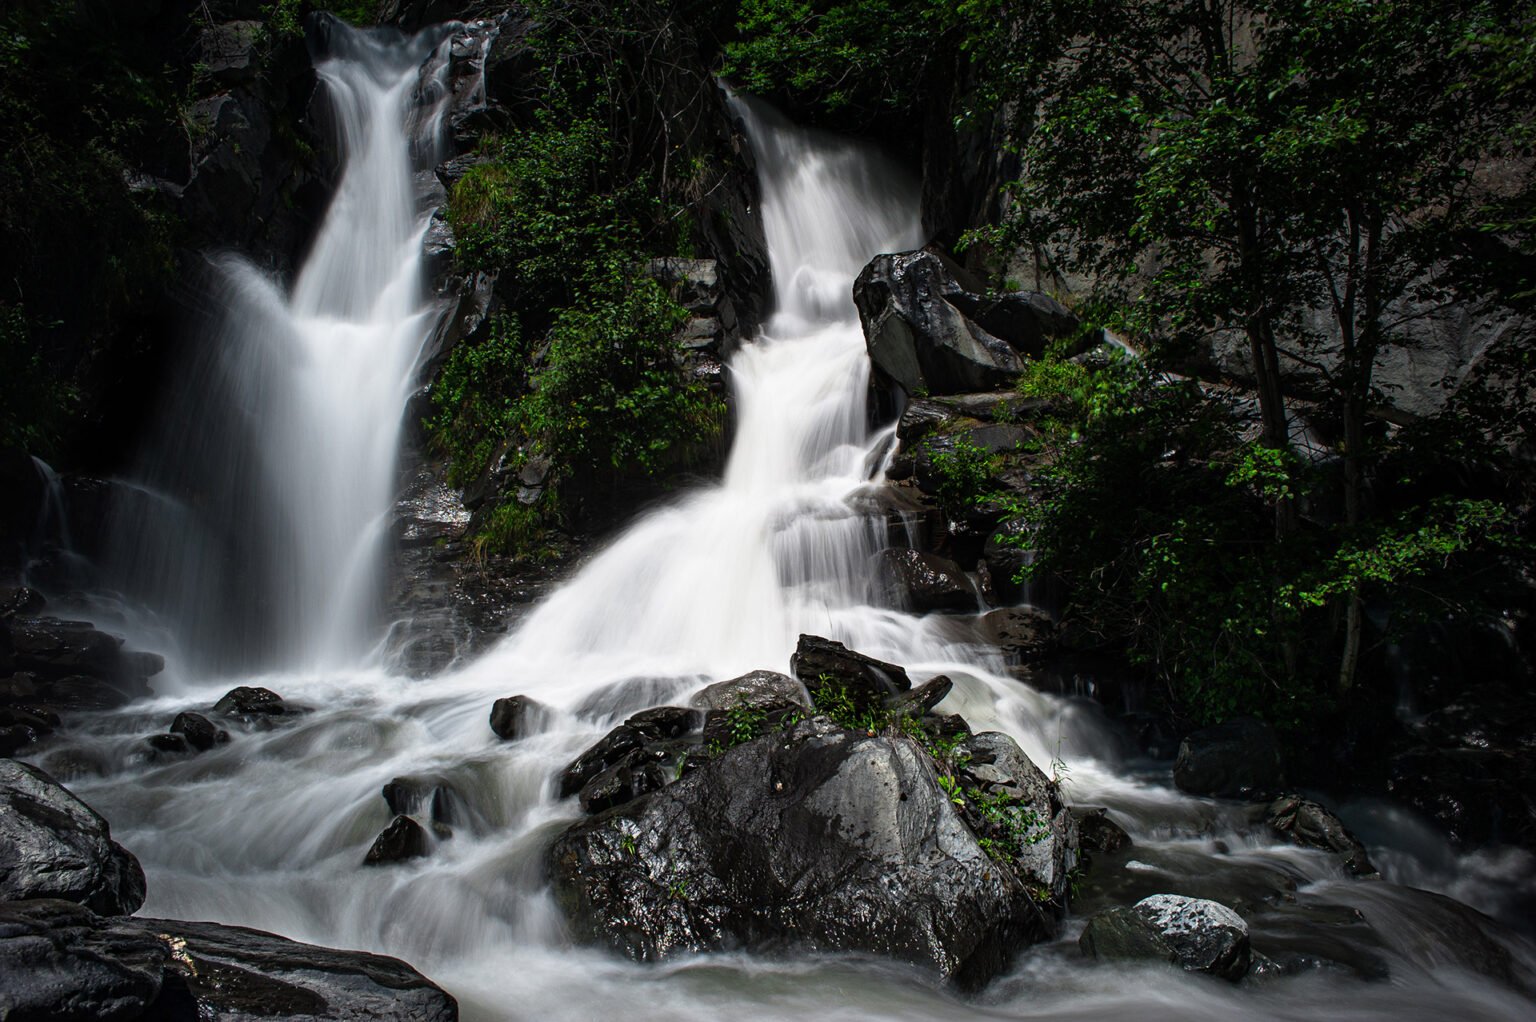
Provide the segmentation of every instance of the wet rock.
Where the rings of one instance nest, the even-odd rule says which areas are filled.
[[[1523,741],[1496,733],[1497,711],[1490,711],[1481,726],[1459,728],[1452,744],[1418,746],[1393,757],[1389,764],[1387,791],[1435,821],[1453,840],[1465,847],[1504,842],[1536,850],[1536,752],[1523,746],[1530,741],[1528,732]],[[1444,712],[1432,716],[1433,720],[1444,720]],[[1513,707],[1506,714],[1514,717]]]
[[[875,555],[875,576],[886,604],[920,613],[939,611],[973,611],[978,607],[975,589],[959,564],[942,557],[908,549],[887,549]]]
[[[1054,901],[1063,901],[1067,893],[1069,872],[1076,862],[1077,837],[1070,813],[1060,797],[1059,788],[1040,770],[1012,738],[1000,732],[984,732],[969,735],[957,746],[958,762],[956,773],[965,784],[992,796],[1005,796],[1023,813],[1025,826],[1013,834],[982,815],[967,818],[974,831],[1015,845],[1011,850],[1016,865],[1037,889],[1041,889]]]
[[[153,1017],[173,1022],[196,1022],[203,1019],[239,1019],[251,1022],[295,1022],[302,1019],[371,1020],[378,1022],[453,1022],[459,1017],[455,999],[401,960],[378,955],[308,945],[252,929],[205,922],[133,918],[110,923],[112,933],[154,938],[169,953],[160,997]]]
[[[1107,853],[1117,852],[1131,845],[1132,841],[1128,833],[1118,824],[1109,818],[1107,809],[1101,807],[1073,806],[1071,813],[1076,823],[1080,849],[1087,851],[1097,851]]]
[[[214,704],[213,711],[222,715],[241,718],[255,718],[281,716],[291,711],[282,697],[268,689],[259,687],[240,686],[227,693]]]
[[[899,713],[921,717],[945,698],[953,690],[953,682],[946,676],[939,674],[892,701],[892,708]]]
[[[452,782],[447,777],[430,775],[407,775],[393,778],[382,787],[381,794],[393,815],[423,818],[429,820],[436,835],[440,838],[451,837],[453,827],[465,825],[480,827],[484,822]]]
[[[740,707],[766,711],[795,706],[810,707],[810,700],[804,686],[791,677],[771,671],[754,671],[742,676],[713,684],[700,691],[689,701],[693,707],[709,710],[727,710]]]
[[[183,755],[193,751],[186,737],[180,734],[167,733],[154,735],[146,739],[147,744],[157,753],[167,755]]]
[[[0,622],[18,616],[29,616],[38,614],[46,605],[44,597],[34,589],[26,586],[9,586],[0,586]]]
[[[106,916],[136,912],[145,899],[145,877],[136,858],[111,839],[107,822],[44,772],[27,764],[0,759],[0,899],[53,898],[76,902]]]
[[[1218,902],[1162,893],[1144,899],[1130,908],[1116,908],[1092,917],[1078,943],[1086,955],[1107,960],[1163,960],[1177,964],[1187,971],[1207,973],[1233,982],[1244,977],[1252,959],[1247,925],[1240,915]]]
[[[102,680],[128,696],[143,693],[143,679],[158,673],[164,668],[163,659],[155,654],[123,652],[121,638],[100,631],[88,623],[43,617],[11,619],[10,627],[15,670],[31,672],[44,679],[84,676]]]
[[[859,709],[881,709],[890,698],[899,696],[911,689],[911,683],[904,668],[878,660],[848,649],[839,642],[811,635],[801,635],[791,662],[792,672],[806,687],[814,702],[822,689],[843,688]]]
[[[1037,661],[1047,656],[1056,644],[1056,625],[1049,614],[1031,607],[1010,607],[986,612],[977,621],[977,633],[982,639],[997,647],[1011,663],[1025,663]]]
[[[365,855],[364,865],[379,865],[424,857],[429,854],[429,844],[425,830],[410,816],[398,815],[377,837]]]
[[[584,811],[593,814],[624,804],[667,785],[676,776],[664,764],[648,757],[632,756],[619,764],[603,772],[582,788],[578,799]]]
[[[1260,721],[1250,718],[1239,718],[1189,734],[1181,743],[1173,768],[1174,783],[1183,791],[1197,795],[1233,798],[1269,798],[1283,786],[1283,779],[1279,743],[1272,729]]]
[[[493,704],[490,715],[490,727],[498,737],[510,741],[521,739],[533,733],[544,723],[548,710],[541,704],[523,694],[497,699]]]
[[[0,903],[0,1017],[17,1020],[66,1019],[132,1020],[142,1018],[159,995],[170,949],[154,935],[137,929],[120,930],[105,925],[96,914],[72,902],[42,898]]]
[[[579,939],[606,945],[638,960],[659,961],[687,953],[719,949],[861,951],[916,964],[964,986],[977,987],[999,971],[1018,948],[1054,934],[1056,916],[1034,902],[1016,871],[988,857],[941,787],[926,753],[906,738],[864,736],[817,717],[731,749],[661,790],[574,825],[555,841],[548,860],[557,897]]]
[[[638,730],[627,725],[620,725],[612,730],[596,743],[585,751],[562,772],[560,784],[560,797],[569,797],[577,794],[590,782],[599,775],[617,765],[631,752],[641,747],[645,740]]]
[[[876,371],[908,393],[951,394],[987,390],[1008,384],[1022,372],[1025,358],[1041,355],[1049,339],[1069,335],[1077,326],[1076,316],[1045,295],[1026,293],[986,296],[960,282],[965,272],[937,252],[926,250],[877,256],[860,274],[853,288],[872,363]]]
[[[1362,843],[1348,830],[1337,816],[1319,804],[1293,795],[1287,795],[1273,801],[1266,810],[1266,819],[1275,832],[1296,844],[1337,853],[1343,857],[1345,867],[1353,875],[1359,877],[1379,877],[1379,873],[1372,864]]]
[[[631,716],[625,722],[625,726],[633,729],[646,741],[652,742],[680,737],[697,729],[702,721],[702,714],[693,709],[673,706],[662,706],[642,711]]]
[[[188,746],[197,751],[208,751],[217,745],[229,742],[229,732],[219,728],[207,718],[194,712],[183,712],[178,714],[171,724],[170,732],[184,737]]]

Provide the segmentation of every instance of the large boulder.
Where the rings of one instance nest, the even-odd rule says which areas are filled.
[[[1040,355],[1051,339],[1070,335],[1079,326],[1076,316],[1047,296],[1034,293],[983,294],[980,288],[963,283],[964,272],[936,251],[924,250],[878,256],[860,273],[853,288],[874,369],[909,394],[948,394],[986,390],[1007,385],[1022,372],[1025,358]]]
[[[38,768],[14,760],[0,759],[0,899],[52,898],[75,902],[104,915],[131,914],[144,903],[145,878],[137,859],[111,839],[108,825],[103,818]]]
[[[979,986],[997,973],[1020,946],[1053,936],[1057,917],[1047,896],[1037,902],[1030,892],[1046,886],[1014,864],[991,856],[961,816],[923,747],[903,736],[867,736],[816,717],[725,751],[672,785],[572,826],[556,840],[548,857],[555,893],[577,937],[647,962],[724,948],[870,953],[912,963],[966,987]]]
[[[40,898],[26,901],[0,902],[0,1018],[8,1019],[95,1019],[111,1021],[141,1019],[160,994],[170,948],[153,934],[134,928],[120,930],[104,925],[100,917],[80,905],[53,899]]]
[[[454,999],[402,961],[377,955],[312,946],[258,931],[215,923],[133,918],[104,919],[79,906],[53,899],[0,903],[0,1019],[152,1019],[167,1022],[199,1022],[206,1019],[239,1019],[245,1022],[331,1020],[390,1022],[453,1022],[458,1016]]]
[[[1173,768],[1174,783],[1182,790],[1195,795],[1234,798],[1270,798],[1278,792],[1284,781],[1279,743],[1274,731],[1263,722],[1250,718],[1238,718],[1191,733],[1181,742]]]
[[[1217,902],[1161,893],[1144,899],[1131,907],[1110,909],[1091,918],[1079,940],[1082,951],[1091,957],[1109,960],[1163,960],[1189,971],[1203,972],[1235,982],[1247,973],[1252,957],[1247,923],[1235,911]]]

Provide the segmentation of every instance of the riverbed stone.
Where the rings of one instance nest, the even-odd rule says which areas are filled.
[[[229,742],[229,733],[218,727],[206,717],[194,712],[182,712],[177,715],[169,729],[172,734],[178,734],[184,737],[188,746],[197,751],[208,751],[217,745]]]
[[[111,838],[108,822],[42,770],[16,760],[0,759],[0,899],[54,898],[78,903],[104,915],[131,914],[144,903],[145,877],[136,858]]]
[[[425,830],[411,816],[397,815],[375,840],[365,855],[365,865],[379,865],[424,857],[429,854],[429,843]]]
[[[1110,909],[1091,918],[1078,943],[1086,955],[1109,960],[1162,960],[1177,964],[1186,971],[1207,973],[1234,982],[1247,974],[1252,957],[1247,923],[1235,911],[1217,902],[1171,894],[1157,894],[1141,900],[1133,906]]]

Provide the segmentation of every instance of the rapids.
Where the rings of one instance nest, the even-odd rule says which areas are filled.
[[[1349,881],[1327,855],[1278,844],[1239,807],[1177,794],[1164,766],[1127,759],[1116,733],[1090,706],[1039,694],[1006,676],[996,655],[960,639],[943,621],[872,606],[867,561],[884,544],[885,520],[873,503],[891,430],[867,428],[868,361],[848,289],[869,256],[922,244],[916,185],[870,149],[794,127],[751,100],[733,100],[756,152],[777,306],[762,334],[732,359],[736,437],[724,478],[640,518],[482,658],[424,682],[394,675],[373,648],[382,530],[405,391],[431,316],[420,277],[424,215],[410,171],[430,158],[442,31],[408,41],[350,31],[319,68],[339,121],[346,168],[316,244],[288,293],[238,259],[222,262],[220,296],[231,311],[205,343],[218,351],[211,383],[235,420],[186,437],[163,458],[190,472],[224,460],[230,471],[200,486],[226,521],[184,509],[175,496],[145,503],[154,524],[131,569],[167,558],[158,606],[181,651],[235,644],[241,656],[177,655],[156,699],[91,719],[38,759],[106,817],[149,874],[147,914],[241,923],[316,943],[396,954],[456,994],[468,1019],[788,1019],[1531,1018],[1528,995],[1474,973],[1453,912],[1397,881],[1440,890],[1527,929],[1533,884],[1530,857],[1461,857],[1382,806],[1353,807],[1388,882]],[[649,968],[568,944],[540,873],[543,848],[578,809],[553,797],[554,774],[613,723],[639,708],[684,700],[701,685],[757,668],[784,670],[800,631],[830,636],[924,677],[944,671],[958,683],[943,708],[1010,734],[1081,803],[1111,806],[1135,838],[1134,863],[1083,891],[1084,908],[1170,888],[1267,906],[1250,918],[1257,945],[1335,948],[1334,958],[1384,964],[1390,979],[1369,981],[1326,968],[1240,988],[1159,968],[1095,967],[1076,952],[1081,912],[1057,942],[1030,951],[977,1001],[960,1000],[889,964],[848,958],[716,956]],[[204,709],[233,684],[264,684],[310,712],[187,760],[151,762],[141,740],[183,709]],[[396,775],[435,777],[455,790],[456,833],[417,862],[365,870],[362,854],[390,817],[379,790]],[[512,745],[497,741],[485,723],[492,700],[523,692],[555,709],[543,733]],[[1530,989],[1536,958],[1524,935],[1479,923],[1512,957],[1514,977]],[[264,627],[245,631],[230,624],[243,613],[263,615]],[[229,569],[262,559],[249,581]],[[164,472],[145,491],[174,490]]]

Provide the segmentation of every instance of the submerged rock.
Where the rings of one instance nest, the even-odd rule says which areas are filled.
[[[0,899],[53,898],[76,902],[104,915],[129,914],[139,909],[145,898],[145,877],[136,858],[111,839],[107,822],[43,771],[24,763],[0,758]]]
[[[1163,893],[1143,899],[1131,908],[1114,908],[1091,918],[1079,941],[1082,951],[1092,957],[1111,960],[1164,960],[1193,972],[1202,972],[1235,982],[1249,970],[1251,951],[1247,923],[1235,911],[1217,902]]]
[[[989,856],[940,784],[929,756],[910,738],[848,732],[825,718],[814,718],[728,750],[672,785],[572,826],[553,845],[548,858],[556,895],[577,936],[647,962],[722,948],[867,952],[909,962],[965,986],[980,986],[997,973],[1020,947],[1055,934],[1056,912],[1029,893],[1050,883]]]
[[[1279,743],[1273,730],[1263,722],[1250,718],[1238,718],[1191,733],[1181,743],[1173,768],[1174,783],[1183,791],[1197,795],[1234,798],[1271,798],[1284,783]]]

